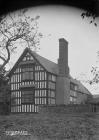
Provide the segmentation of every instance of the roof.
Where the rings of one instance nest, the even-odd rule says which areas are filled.
[[[95,94],[94,93],[93,98],[99,98],[99,94]]]
[[[77,91],[82,93],[89,94],[91,95],[90,91],[78,80],[74,79],[70,76],[70,81],[76,84],[77,86],[78,84],[78,90]]]
[[[23,59],[24,55],[28,52],[42,65],[47,71],[56,75],[58,74],[58,65],[55,63],[41,56],[28,48],[25,48],[25,49],[22,54],[17,61],[13,67],[10,71],[8,75],[10,75],[17,66],[22,59]]]
[[[99,98],[94,98],[90,99],[89,103],[95,104],[99,104]]]
[[[90,100],[89,99],[89,103],[94,104],[98,104],[99,106],[99,94],[94,94]]]
[[[99,94],[95,94],[94,96],[93,94],[93,98],[89,101],[89,103],[94,104],[98,104],[99,106]]]
[[[56,75],[60,74],[59,73],[59,71],[58,64],[55,63],[41,56],[28,48],[26,48],[23,52],[23,53],[18,60],[14,66],[9,73],[9,76],[17,66],[22,59],[23,59],[24,55],[28,52],[43,66],[47,71]],[[91,96],[91,93],[87,90],[89,89],[85,88],[83,84],[79,81],[75,79],[73,79],[70,75],[69,77],[71,82],[72,82],[78,85],[78,92],[85,93],[86,94],[90,94]]]
[[[49,72],[53,73],[54,74],[58,74],[58,65],[55,63],[39,55],[33,51],[32,50],[32,55],[38,60],[40,64],[42,64],[43,67]],[[30,51],[30,50],[29,49],[29,51]]]

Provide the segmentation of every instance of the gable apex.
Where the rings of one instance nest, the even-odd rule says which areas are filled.
[[[8,75],[9,76],[14,72],[18,65],[26,55],[26,54],[30,54],[43,68],[47,71],[56,75],[58,74],[58,65],[55,63],[41,56],[34,51],[30,50],[32,49],[26,48],[25,48],[23,52],[15,64],[11,70]]]
[[[25,48],[23,51],[23,52],[18,59],[12,68],[9,72],[8,76],[9,76],[14,72],[18,65],[21,61],[26,55],[28,52],[30,55],[29,48]],[[32,55],[31,54],[31,56],[32,56]]]

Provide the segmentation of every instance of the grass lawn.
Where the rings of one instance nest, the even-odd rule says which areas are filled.
[[[0,140],[99,140],[99,115],[97,114],[69,114],[51,113],[49,114],[24,114],[14,115],[4,116],[0,116]],[[16,135],[12,135],[11,137],[11,133],[9,133],[13,131],[16,132],[16,131],[21,133],[16,133]],[[25,132],[28,134],[23,134],[23,132]]]

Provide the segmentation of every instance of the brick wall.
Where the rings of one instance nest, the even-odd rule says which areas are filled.
[[[74,105],[70,104],[68,105],[58,105],[44,106],[40,106],[39,111],[41,113],[65,113],[63,114],[68,113],[83,113],[92,112],[92,105],[90,104],[79,104],[81,105],[73,104]]]
[[[70,79],[66,77],[60,76],[58,76],[56,82],[56,104],[58,105],[69,104],[69,98],[70,94],[69,96],[70,90]]]
[[[68,77],[69,76],[69,72],[68,61],[68,43],[64,38],[60,38],[59,41],[59,56],[58,63],[59,69],[59,73],[61,76],[65,76]]]

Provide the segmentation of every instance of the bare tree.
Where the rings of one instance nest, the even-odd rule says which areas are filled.
[[[93,78],[88,82],[91,84],[98,84],[99,82],[99,68],[97,67],[92,67],[91,73],[93,74]]]
[[[94,24],[97,28],[98,25],[96,19],[98,16],[99,18],[99,9],[98,11],[99,7],[99,0],[90,0],[89,2],[89,6],[85,6],[84,11],[81,15],[81,16],[83,19],[86,18],[90,18],[90,24]],[[86,0],[86,2],[87,2],[87,1]]]
[[[23,43],[28,46],[27,47],[31,48],[31,47],[35,49],[39,46],[40,40],[41,36],[42,38],[42,32],[41,34],[38,30],[38,19],[41,17],[37,15],[35,18],[28,16],[27,12],[28,10],[26,9],[21,10],[16,12],[6,14],[8,15],[3,15],[0,19],[0,61],[1,59],[3,63],[2,64],[0,67],[0,72],[4,68],[9,61],[12,53],[16,50],[20,43],[21,44]]]
[[[97,27],[97,24],[95,18],[96,20],[96,15],[90,12],[90,11],[86,11],[82,13],[81,16],[84,20],[85,17],[90,18],[88,17],[92,18],[90,20],[90,24],[94,23],[93,24]]]

